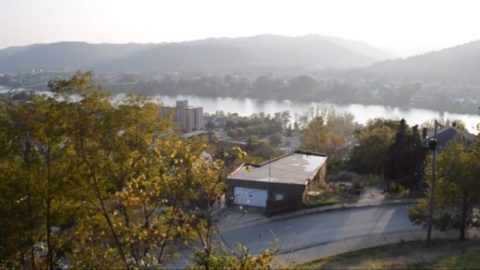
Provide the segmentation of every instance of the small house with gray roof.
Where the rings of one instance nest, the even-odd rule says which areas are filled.
[[[324,155],[309,152],[297,151],[265,162],[261,164],[253,164],[247,163],[243,164],[227,177],[227,204],[232,205],[239,205],[259,207],[265,208],[267,213],[281,212],[300,207],[304,202],[309,186],[315,182],[325,181],[327,157]]]
[[[459,143],[463,145],[469,150],[474,144],[478,137],[475,135],[463,130],[458,129],[454,126],[450,126],[444,128],[437,131],[437,152],[440,153],[451,143]],[[426,135],[427,137],[422,138],[425,145],[429,139],[434,137],[434,131],[429,131]]]

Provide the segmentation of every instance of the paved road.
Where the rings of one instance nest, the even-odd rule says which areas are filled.
[[[266,248],[271,247],[272,243],[276,239],[280,253],[287,253],[315,246],[326,243],[362,236],[384,234],[397,232],[421,230],[420,227],[412,225],[407,215],[407,205],[391,205],[387,206],[383,206],[336,211],[314,214],[278,221],[256,225],[250,227],[230,230],[222,235],[229,244],[239,243],[238,242],[245,244],[251,252],[256,253]]]

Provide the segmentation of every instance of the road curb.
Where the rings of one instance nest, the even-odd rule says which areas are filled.
[[[379,202],[369,203],[354,203],[348,204],[350,203],[337,204],[329,206],[325,206],[316,208],[306,209],[295,212],[285,214],[271,217],[270,220],[274,221],[287,219],[295,217],[308,215],[317,213],[344,210],[363,208],[392,205],[412,204],[417,202],[419,199],[404,199],[402,200],[391,200]]]
[[[393,205],[399,205],[412,204],[416,203],[420,199],[402,199],[400,200],[391,200],[379,202],[356,203],[348,204],[350,203],[336,204],[332,205],[300,210],[294,212],[277,215],[269,217],[242,222],[237,223],[231,226],[228,226],[222,229],[224,232],[238,229],[242,228],[242,229],[271,222],[278,221],[287,220],[293,218],[315,214],[325,212],[338,211],[364,208],[384,206]]]
[[[277,267],[288,265],[297,265],[303,263],[307,263],[317,259],[336,255],[369,248],[405,242],[424,240],[426,231],[425,229],[421,229],[417,230],[413,230],[401,231],[383,234],[373,234],[354,237],[333,241],[321,243],[304,248],[300,248],[290,252],[279,253],[274,259],[273,265]],[[450,230],[445,232],[435,231],[433,239],[454,239],[458,238],[458,230]]]

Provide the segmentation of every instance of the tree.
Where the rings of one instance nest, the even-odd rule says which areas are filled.
[[[68,233],[60,237],[61,230],[69,226],[79,204],[73,199],[78,189],[71,177],[72,172],[76,171],[72,164],[68,162],[72,156],[73,145],[68,142],[68,129],[67,120],[69,116],[68,104],[63,104],[45,96],[29,95],[30,102],[16,105],[10,104],[4,117],[1,133],[5,136],[4,145],[8,150],[1,154],[0,176],[4,198],[3,205],[11,207],[1,208],[2,216],[10,218],[5,220],[6,226],[3,236],[9,253],[4,256],[10,257],[24,267],[53,269],[60,258],[69,240]]]
[[[277,132],[273,134],[272,134],[269,139],[270,141],[270,146],[271,144],[274,148],[275,147],[281,144],[282,142],[282,137],[281,133]]]
[[[215,128],[215,124],[212,122],[210,121],[205,124],[205,128],[208,130],[213,130]]]
[[[369,120],[366,126],[355,131],[355,135],[356,144],[352,152],[352,154],[349,160],[349,167],[353,170],[359,173],[369,173],[383,175],[388,148],[393,142],[398,125],[398,122],[390,120],[379,119]]]
[[[86,203],[83,214],[91,218],[78,220],[75,230],[83,245],[74,246],[70,257],[77,267],[94,267],[98,265],[107,265],[126,268],[135,267],[157,267],[169,261],[180,246],[175,241],[194,241],[195,234],[202,230],[203,215],[198,210],[217,200],[223,190],[223,183],[220,178],[223,169],[221,160],[205,160],[200,153],[208,150],[208,146],[202,140],[184,141],[171,128],[171,123],[158,119],[159,107],[142,97],[130,96],[118,106],[112,106],[109,100],[109,95],[98,91],[84,93],[82,101],[75,103],[75,114],[70,118],[76,155],[74,162],[82,173],[79,182],[84,191],[80,200]],[[93,256],[89,254],[102,254],[103,256]]]
[[[435,214],[433,218],[433,225],[440,230],[459,229],[461,240],[465,239],[466,228],[471,221],[474,206],[480,203],[480,144],[478,142],[473,152],[467,152],[463,145],[454,143],[448,146],[439,156],[437,163],[437,170],[436,174],[437,180],[436,188],[433,192],[435,193]],[[409,209],[409,216],[414,224],[427,226],[428,218],[429,200],[423,199],[413,208]],[[426,169],[426,175],[425,180],[429,181],[431,177],[431,167]],[[427,192],[432,192],[432,189]]]
[[[245,246],[239,245],[237,249],[231,249],[227,251],[220,249],[215,250],[213,253],[208,254],[204,251],[196,252],[194,258],[194,262],[190,269],[271,269],[271,262],[275,253],[267,249],[258,255],[254,255],[250,254]]]
[[[282,124],[282,129],[287,129],[288,126],[290,122],[291,116],[289,111],[284,111],[280,113],[275,113],[274,118],[274,120]]]
[[[465,123],[462,120],[458,119],[441,119],[437,121],[440,126],[448,127],[451,126],[463,131],[467,131]],[[434,129],[435,122],[436,121],[432,119],[432,120],[425,122],[420,125],[421,128],[426,128],[432,130]]]
[[[236,126],[235,122],[229,120],[229,122],[228,120],[225,124],[225,129],[230,130],[230,129],[234,129]]]
[[[354,129],[353,116],[350,114],[342,114],[336,112],[332,109],[327,108],[322,110],[312,110],[301,117],[300,122],[303,129],[302,140],[302,147],[306,150],[318,152],[326,154],[330,158],[334,160],[340,160],[344,159],[348,151],[348,137],[352,134]]]
[[[225,163],[221,160],[205,158],[203,154],[211,150],[205,140],[182,140],[170,121],[158,118],[160,108],[146,97],[130,95],[119,103],[112,104],[111,94],[91,82],[92,74],[78,72],[71,79],[52,81],[49,85],[54,97],[31,95],[28,102],[18,104],[8,103],[0,108],[0,218],[0,265],[22,268],[52,268],[61,267],[63,262],[74,268],[157,268],[165,265],[183,245],[191,247],[190,243],[212,235],[208,225],[212,221],[208,214],[224,192]]]
[[[384,175],[386,180],[390,181],[411,189],[419,189],[421,182],[423,165],[424,161],[424,149],[420,140],[420,136],[417,125],[410,129],[403,118],[398,127],[394,142],[388,148],[386,157]]]
[[[253,135],[250,135],[246,140],[246,150],[249,151],[254,151],[255,148],[258,143],[259,140],[257,136]]]

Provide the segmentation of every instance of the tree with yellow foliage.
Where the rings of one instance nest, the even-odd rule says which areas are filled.
[[[170,121],[159,118],[160,107],[145,97],[130,95],[115,103],[112,94],[92,83],[92,73],[77,72],[71,79],[61,79],[48,84],[54,96],[30,95],[27,103],[6,103],[0,109],[0,224],[0,266],[36,269],[41,268],[51,269],[64,266],[79,268],[159,268],[176,259],[179,249],[193,247],[192,243],[207,243],[212,257],[215,253],[213,241],[205,242],[206,237],[213,239],[212,223],[217,203],[223,194],[224,161],[206,158],[203,154],[211,150],[204,140],[182,140]]]

